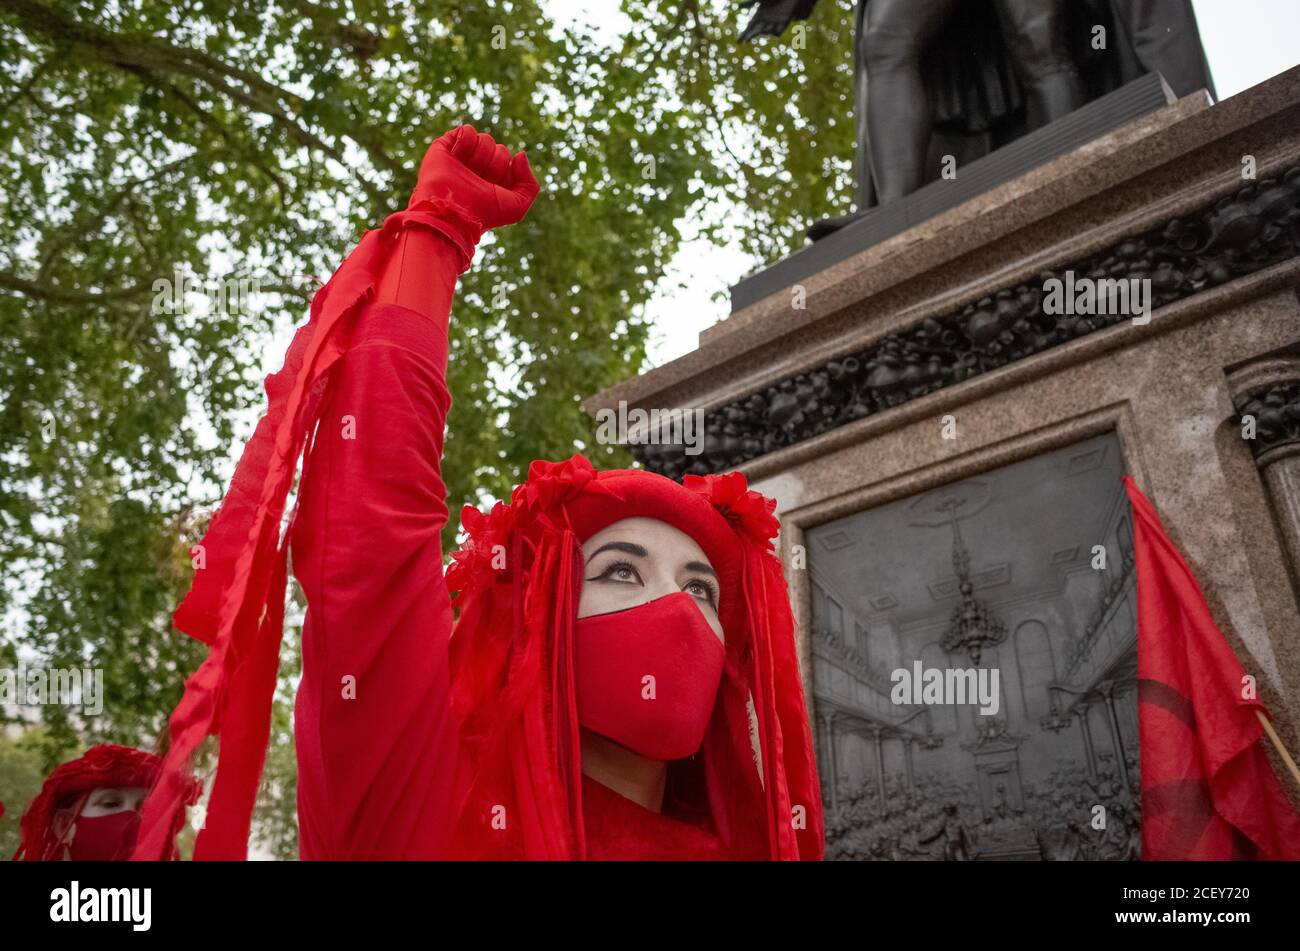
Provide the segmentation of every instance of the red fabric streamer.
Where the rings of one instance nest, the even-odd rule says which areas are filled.
[[[1300,817],[1288,800],[1259,742],[1264,731],[1254,711],[1267,712],[1258,700],[1244,698],[1244,669],[1214,622],[1199,585],[1180,553],[1164,532],[1156,512],[1128,475],[1123,480],[1132,508],[1137,577],[1139,709],[1144,860],[1300,859]]]
[[[169,847],[169,832],[181,807],[189,763],[208,735],[225,738],[204,829],[196,841],[195,858],[236,859],[245,857],[252,807],[264,763],[272,699],[266,688],[278,669],[288,546],[281,543],[281,521],[298,462],[314,420],[324,376],[346,350],[351,321],[369,300],[397,236],[405,226],[420,225],[443,234],[457,248],[460,270],[467,268],[481,230],[478,224],[450,203],[438,198],[420,200],[406,211],[389,216],[381,229],[367,231],[356,249],[313,299],[309,321],[295,333],[281,370],[266,379],[268,407],[240,459],[225,498],[200,544],[206,559],[173,619],[175,627],[211,646],[209,656],[186,684],[185,693],[169,721],[170,743],[159,784],[145,803],[140,836],[133,859],[160,859]]]

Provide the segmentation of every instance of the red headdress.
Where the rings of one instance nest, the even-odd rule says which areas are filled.
[[[55,831],[53,819],[58,810],[75,806],[81,796],[97,788],[154,787],[163,763],[159,757],[140,750],[109,744],[93,746],[80,758],[58,766],[46,779],[39,794],[34,798],[21,819],[21,841],[14,860],[43,861],[59,858],[58,851],[61,844]],[[188,805],[196,802],[202,787],[192,781],[184,798]],[[179,821],[171,831],[171,842],[179,830]],[[176,858],[174,848],[167,858]],[[185,813],[179,812],[179,819],[183,821]]]
[[[641,470],[597,471],[579,454],[562,463],[533,462],[527,481],[486,515],[469,506],[461,513],[467,539],[446,574],[458,616],[451,642],[452,694],[473,767],[459,829],[459,850],[468,857],[565,858],[585,855],[572,642],[582,582],[579,544],[606,526],[629,517],[651,517],[679,529],[698,543],[718,575],[727,662],[701,755],[673,766],[665,809],[706,814],[730,854],[744,858],[817,859],[823,850],[821,797],[795,650],[794,629],[785,580],[771,542],[778,529],[774,501],[748,489],[743,474],[686,478],[684,484]],[[506,838],[490,831],[483,815],[503,804],[521,832]]]

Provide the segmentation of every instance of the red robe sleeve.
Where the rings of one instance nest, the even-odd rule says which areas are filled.
[[[418,859],[445,856],[459,760],[458,738],[449,703],[448,648],[453,614],[443,576],[441,532],[449,516],[440,471],[444,426],[450,402],[445,382],[448,353],[448,315],[458,267],[458,249],[436,233],[412,226],[401,234],[399,247],[379,282],[376,301],[359,313],[348,348],[333,369],[305,465],[292,539],[292,565],[309,601],[303,636],[303,673],[295,708],[301,855],[305,859]]]
[[[409,206],[366,234],[312,301],[310,318],[295,333],[280,370],[266,378],[267,408],[242,454],[227,491],[200,543],[189,550],[196,569],[189,591],[173,616],[174,626],[210,646],[169,719],[167,752],[157,782],[143,805],[134,859],[156,860],[168,856],[194,786],[190,766],[206,738],[216,737],[219,752],[195,859],[244,859],[269,737],[277,679],[290,539],[299,547],[296,569],[311,598],[297,730],[302,771],[300,808],[306,857],[438,855],[451,812],[442,800],[454,790],[456,757],[446,681],[450,613],[441,577],[439,532],[447,517],[438,467],[446,410],[447,322],[456,275],[468,267],[484,224],[454,200],[450,188],[413,196]],[[288,538],[282,538],[283,516],[301,458],[304,466],[297,516]]]

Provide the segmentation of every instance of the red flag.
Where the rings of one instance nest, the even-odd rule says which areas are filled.
[[[1151,860],[1188,859],[1300,859],[1300,817],[1288,800],[1259,742],[1264,730],[1254,711],[1267,712],[1257,700],[1243,698],[1243,668],[1214,622],[1200,588],[1184,559],[1164,532],[1154,508],[1127,475],[1123,478],[1132,508],[1137,577],[1139,709],[1142,802],[1143,858]]]

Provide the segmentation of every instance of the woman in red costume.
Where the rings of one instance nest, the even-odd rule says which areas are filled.
[[[482,233],[521,220],[539,189],[526,157],[463,125],[432,143],[408,207],[368,233],[313,301],[311,318],[296,334],[281,371],[267,379],[269,404],[203,543],[206,559],[174,621],[212,648],[170,720],[171,745],[162,779],[147,801],[136,858],[157,859],[169,848],[189,759],[207,735],[218,736],[221,755],[195,858],[243,858],[267,742],[278,660],[289,549],[308,602],[296,712],[301,855],[309,859],[527,858],[814,859],[822,855],[821,802],[784,578],[772,547],[774,502],[748,490],[741,474],[675,481],[640,470],[597,472],[579,455],[560,463],[535,462],[508,504],[461,513],[467,540],[444,573],[440,536],[448,515],[439,468],[447,410],[448,319],[457,276],[468,268]],[[298,505],[282,538],[281,522],[299,457],[304,460]]]
[[[128,859],[134,849],[140,824],[140,807],[149,789],[156,783],[163,762],[159,757],[143,751],[104,743],[91,748],[80,758],[60,765],[50,774],[20,820],[21,842],[13,860],[40,861],[111,861]],[[184,803],[192,805],[201,789],[192,783]],[[172,830],[173,836],[180,828],[179,820]],[[182,822],[184,818],[183,809],[176,816]],[[177,858],[174,851],[164,857]]]

